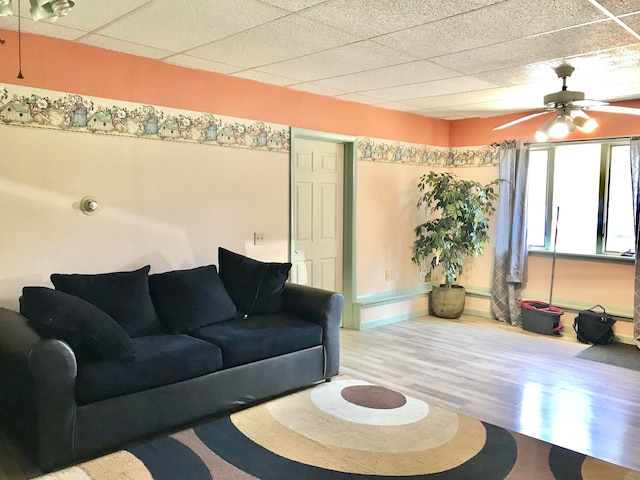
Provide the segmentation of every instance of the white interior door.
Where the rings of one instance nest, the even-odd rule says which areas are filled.
[[[344,144],[299,138],[295,142],[293,207],[294,253],[292,279],[294,283],[303,284],[338,292],[342,292],[343,256],[343,236]]]

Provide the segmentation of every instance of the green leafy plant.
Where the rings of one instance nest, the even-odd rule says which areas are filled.
[[[501,178],[484,185],[478,182],[458,179],[452,173],[442,173],[430,172],[421,176],[417,186],[421,195],[417,204],[418,209],[425,208],[425,213],[432,213],[433,218],[415,227],[415,237],[412,261],[422,267],[430,260],[430,274],[438,267],[442,269],[445,279],[445,287],[450,288],[462,271],[466,257],[481,255],[483,251],[483,246],[489,239],[489,217],[496,211],[492,201],[497,199],[496,187],[501,183]]]

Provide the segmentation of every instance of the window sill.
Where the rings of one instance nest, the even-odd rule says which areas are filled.
[[[588,261],[604,263],[626,264],[633,265],[635,262],[635,257],[631,257],[612,254],[577,254],[556,252],[556,258],[580,261]],[[543,257],[553,257],[553,252],[548,250],[530,248],[528,251],[529,255]]]

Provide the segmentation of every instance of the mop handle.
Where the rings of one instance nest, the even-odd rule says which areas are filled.
[[[551,282],[549,298],[549,304],[548,308],[551,308],[552,303],[552,299],[554,280],[555,272],[556,256],[557,240],[558,232],[559,212],[560,208],[558,205],[557,210],[555,230],[554,245],[552,262],[551,277]]]

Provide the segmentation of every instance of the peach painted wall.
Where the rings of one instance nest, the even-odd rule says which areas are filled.
[[[357,260],[357,295],[362,295],[410,288],[420,284],[419,270],[411,261],[411,249],[413,242],[413,227],[421,221],[416,206],[418,195],[415,188],[418,178],[428,170],[420,166],[370,162],[359,162],[357,176]],[[392,280],[385,280],[385,270],[392,270]]]
[[[80,94],[226,115],[330,132],[444,146],[449,145],[449,122],[330,98],[229,76],[167,64],[154,60],[36,35],[22,34],[22,69],[25,79],[17,81],[17,33],[0,29],[0,36],[7,41],[1,51],[0,82]]]

